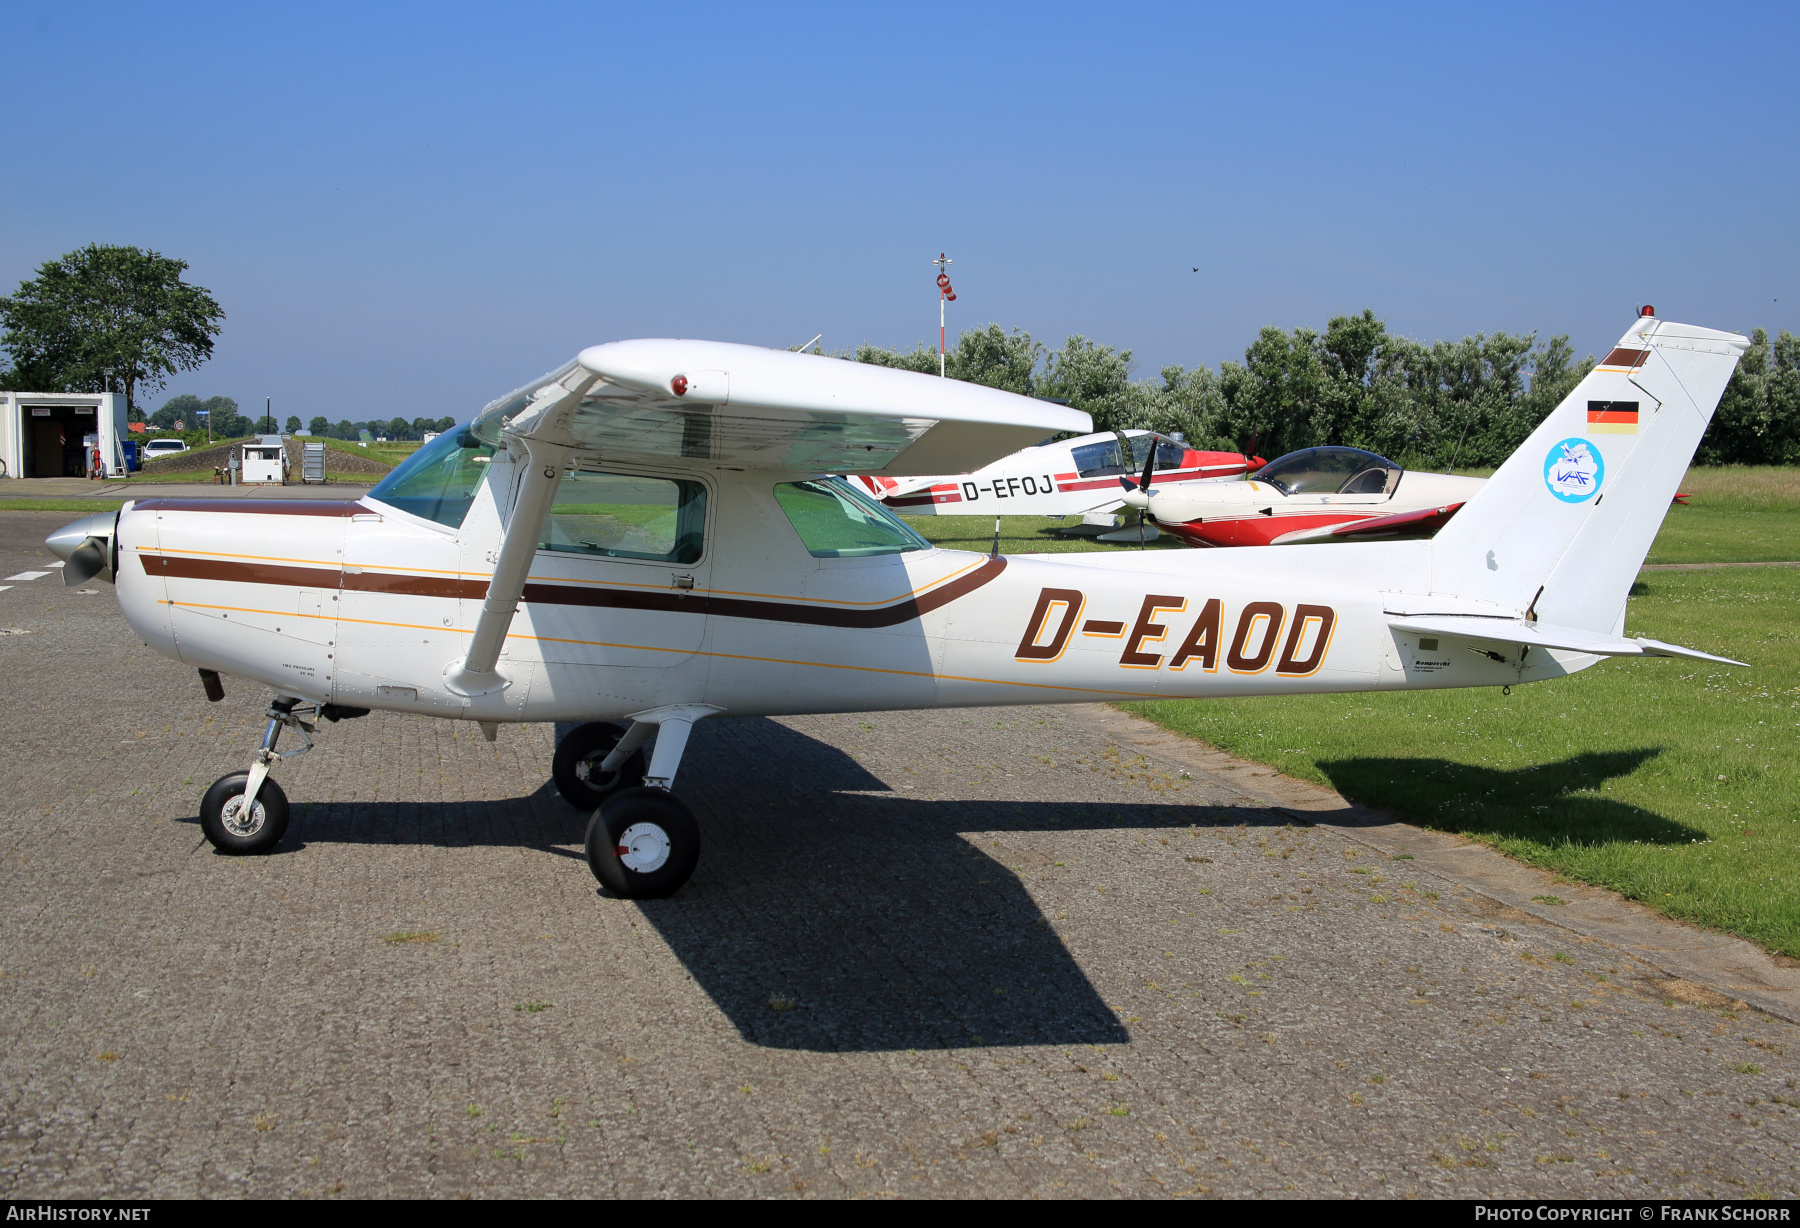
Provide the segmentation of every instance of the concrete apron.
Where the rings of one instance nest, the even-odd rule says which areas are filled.
[[[1333,790],[1292,778],[1163,729],[1133,714],[1097,704],[1068,707],[1068,714],[1123,747],[1242,793],[1306,824],[1326,828],[1391,857],[1409,855],[1414,864],[1506,909],[1606,944],[1647,965],[1665,977],[1716,992],[1730,1003],[1673,983],[1663,987],[1668,996],[1713,1005],[1743,1004],[1791,1023],[1800,1023],[1800,962],[1774,956],[1747,940],[1702,929],[1661,916],[1610,891],[1564,880],[1548,871],[1525,865],[1477,842],[1401,823],[1376,810],[1350,803]],[[1533,898],[1553,894],[1567,903],[1547,906]]]

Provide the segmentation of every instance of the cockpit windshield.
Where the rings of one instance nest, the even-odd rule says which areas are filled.
[[[469,510],[496,448],[477,439],[465,428],[445,432],[416,451],[372,489],[367,497],[455,529],[459,527]]]
[[[1253,481],[1270,483],[1285,495],[1308,494],[1380,495],[1391,494],[1402,472],[1401,468],[1380,455],[1361,449],[1337,446],[1302,449],[1278,458],[1250,477]]]
[[[1127,435],[1131,456],[1129,464],[1124,462],[1121,448],[1117,439],[1074,447],[1072,454],[1078,474],[1083,478],[1104,476],[1141,474],[1153,446],[1156,450],[1156,471],[1181,470],[1186,456],[1186,446],[1170,438],[1147,431]]]

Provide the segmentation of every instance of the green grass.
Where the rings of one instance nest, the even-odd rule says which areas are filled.
[[[98,513],[108,511],[117,511],[123,506],[123,500],[93,499],[0,499],[0,511],[61,511]]]
[[[1784,569],[1648,573],[1630,600],[1626,631],[1750,661],[1750,671],[1674,660],[1611,660],[1568,679],[1517,688],[1507,697],[1495,689],[1123,704],[1169,728],[1296,776],[1330,785],[1348,797],[1422,826],[1463,834],[1576,880],[1610,888],[1670,915],[1739,934],[1786,955],[1800,956],[1800,572]]]
[[[1649,557],[1649,563],[1800,561],[1800,469],[1759,466],[1726,466],[1707,469],[1690,469],[1681,486],[1690,495],[1689,506],[1671,506]]]
[[[304,443],[323,443],[330,450],[371,458],[388,465],[397,465],[423,445],[417,441],[371,442],[363,447],[355,441],[346,441],[328,437],[315,436],[300,441]]]

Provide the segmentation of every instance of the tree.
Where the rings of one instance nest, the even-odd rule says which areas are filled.
[[[343,440],[355,440],[357,436],[357,429],[347,420],[340,420],[331,430],[331,437]]]
[[[1800,341],[1784,329],[1771,345],[1767,331],[1759,328],[1751,331],[1751,344],[1732,375],[1698,451],[1699,464],[1784,464],[1800,460]]]
[[[205,409],[204,403],[197,397],[191,394],[181,394],[171,398],[149,418],[150,424],[159,429],[172,430],[176,421],[185,421],[191,427],[199,426],[200,421],[199,414]]]
[[[217,438],[232,438],[254,433],[254,425],[251,420],[238,412],[238,406],[234,399],[222,396],[214,396],[202,404],[201,409],[205,412],[212,434]]]
[[[123,385],[129,411],[139,387],[161,389],[170,375],[198,367],[210,357],[225,314],[207,290],[180,280],[187,263],[129,246],[91,245],[40,266],[37,278],[23,282],[13,297],[0,299],[0,342],[14,362],[13,381],[44,391],[101,391],[109,368]]]
[[[291,415],[286,419],[285,430],[290,435],[295,433],[302,429],[301,419],[295,415]]]
[[[308,429],[313,436],[320,437],[328,435],[330,431],[330,422],[325,416],[315,416],[308,424]]]
[[[1035,385],[1034,372],[1044,352],[1044,347],[1033,340],[1029,333],[1016,329],[1009,333],[995,322],[977,329],[965,330],[959,337],[955,348],[947,357],[946,374],[953,378],[1032,396]]]
[[[1080,335],[1068,337],[1062,349],[1048,356],[1045,373],[1038,383],[1038,395],[1067,401],[1075,408],[1091,414],[1097,430],[1120,429],[1118,424],[1128,419],[1135,405],[1130,379],[1131,353],[1095,343]]]
[[[934,375],[938,374],[939,356],[937,350],[921,343],[911,351],[905,352],[877,347],[865,343],[858,346],[854,354],[855,361]]]

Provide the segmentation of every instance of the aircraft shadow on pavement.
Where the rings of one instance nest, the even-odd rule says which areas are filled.
[[[1319,767],[1339,792],[1372,805],[1392,805],[1403,793],[1408,817],[1429,826],[1546,843],[1593,847],[1612,843],[1683,844],[1706,837],[1703,831],[1634,805],[1588,792],[1615,778],[1627,776],[1661,753],[1659,747],[1581,754],[1559,761],[1505,771],[1442,759],[1355,758],[1320,762]]]
[[[1293,818],[1266,808],[1063,802],[925,800],[885,794],[888,786],[844,751],[764,718],[726,718],[696,727],[676,788],[700,819],[704,842],[700,870],[676,897],[637,905],[745,1040],[772,1048],[840,1052],[943,1047],[1126,1043],[1130,1038],[1010,866],[965,832],[1177,829],[1193,823],[1282,826]],[[587,821],[546,784],[529,795],[496,801],[296,803],[278,856],[320,843],[529,847],[576,860]],[[588,874],[584,861],[566,872]]]
[[[1178,825],[1175,807],[942,801],[868,795],[889,787],[843,751],[770,720],[720,720],[690,743],[682,790],[701,817],[706,844],[700,871],[676,899],[644,902],[643,913],[746,1041],[774,1048],[843,1052],[945,1047],[1124,1043],[1130,1039],[1011,867],[965,832]]]

